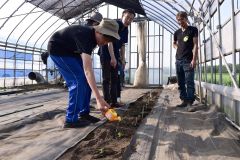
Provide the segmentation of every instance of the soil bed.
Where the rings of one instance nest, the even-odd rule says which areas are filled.
[[[83,140],[75,146],[69,150],[58,159],[62,160],[77,160],[82,159],[86,160],[93,159],[104,159],[104,160],[122,159],[122,156],[127,147],[130,143],[132,137],[135,133],[136,130],[141,123],[141,122],[151,111],[160,94],[160,90],[153,90],[151,93],[147,93],[138,99],[134,102],[130,104],[127,110],[121,113],[119,109],[118,113],[122,116],[122,121],[118,122],[108,122],[98,128],[92,132]]]

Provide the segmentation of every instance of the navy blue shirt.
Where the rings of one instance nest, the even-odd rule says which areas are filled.
[[[188,26],[185,31],[182,31],[182,29],[177,30],[174,34],[174,42],[177,42],[178,46],[176,55],[176,59],[179,60],[187,60],[191,61],[193,57],[193,53],[192,51],[194,46],[193,42],[193,38],[196,37],[198,37],[198,30],[197,28],[192,26]]]
[[[117,41],[113,42],[113,47],[116,60],[118,61],[120,57],[120,53],[119,50],[122,46],[124,44],[128,42],[128,28],[124,26],[121,20],[116,20],[119,26],[119,30],[118,33],[120,37],[120,40],[115,40]],[[105,45],[101,47],[100,46],[98,53],[99,51],[100,58],[103,60],[111,60],[111,57],[109,53],[108,46],[109,45]]]
[[[84,26],[78,25],[73,25],[60,30],[53,34],[48,43],[48,51],[49,53],[54,55],[69,56],[78,56],[78,58],[81,53],[85,53],[91,55],[93,50],[96,46],[97,45],[95,35],[95,30],[91,27]]]

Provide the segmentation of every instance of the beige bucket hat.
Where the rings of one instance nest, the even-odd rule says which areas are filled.
[[[120,38],[120,37],[118,33],[119,26],[117,22],[116,21],[116,20],[109,19],[105,18],[103,18],[103,19],[100,23],[99,25],[95,26],[94,27],[97,32],[107,35],[111,36],[119,40]]]
[[[91,18],[86,19],[88,22],[88,20],[92,20],[96,22],[100,23],[102,19],[103,19],[102,14],[101,14],[98,12],[93,12],[90,17]]]

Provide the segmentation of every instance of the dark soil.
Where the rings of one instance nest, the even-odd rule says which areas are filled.
[[[122,121],[118,122],[108,122],[98,128],[92,132],[83,140],[75,146],[69,150],[58,159],[62,160],[77,160],[81,159],[85,160],[96,159],[109,160],[118,159],[122,159],[122,156],[131,141],[132,136],[134,135],[136,130],[141,123],[141,122],[151,111],[155,103],[159,96],[160,92],[159,90],[155,90],[150,93],[145,94],[134,102],[130,104],[127,110],[123,112],[119,110],[117,111],[120,115],[122,117]]]

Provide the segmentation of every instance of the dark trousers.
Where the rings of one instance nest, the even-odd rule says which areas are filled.
[[[109,60],[101,60],[102,70],[102,74],[103,82],[102,80],[103,91],[104,99],[109,103],[116,104],[117,102],[117,93],[118,75],[118,70],[116,66],[116,68],[112,67]]]
[[[183,100],[189,100],[194,101],[195,99],[194,94],[195,90],[194,79],[194,67],[193,69],[190,65],[191,62],[184,60],[176,60],[176,70],[177,76],[180,95],[180,99]]]
[[[117,98],[120,98],[121,96],[121,75],[118,74],[118,78],[117,87]]]
[[[121,92],[123,84],[124,78],[124,73],[122,65],[120,61],[119,60],[117,67],[118,65],[118,75],[117,90],[117,97],[120,98],[121,96]]]

